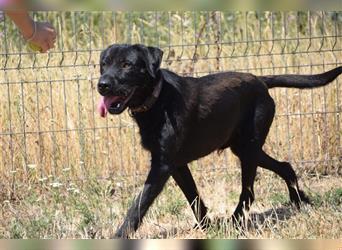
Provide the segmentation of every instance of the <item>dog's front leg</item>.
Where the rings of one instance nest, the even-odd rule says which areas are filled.
[[[114,238],[128,238],[129,234],[137,230],[142,221],[143,216],[144,216],[156,197],[157,197],[162,190],[166,182],[170,176],[171,169],[168,165],[159,163],[153,163],[149,173],[146,181],[144,185],[143,189],[134,201],[132,205],[128,211],[124,222],[115,234]]]

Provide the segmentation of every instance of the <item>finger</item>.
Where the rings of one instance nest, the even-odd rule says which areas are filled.
[[[50,48],[51,50],[51,48],[55,48],[56,39],[52,39],[54,40],[51,40],[49,44]]]
[[[49,22],[46,22],[46,25],[51,28],[53,29],[53,25]]]
[[[55,29],[53,25],[52,24],[48,22],[44,22],[44,26],[47,28],[54,30]]]
[[[47,31],[55,34],[56,33],[55,29],[50,23],[47,22],[45,23],[44,24],[45,31],[46,29]]]
[[[57,35],[56,32],[52,32],[50,35],[50,37],[53,39],[51,40],[56,40]]]
[[[54,44],[53,40],[47,40],[49,50],[50,49],[54,47]]]
[[[46,27],[45,26],[45,31],[48,32],[49,36],[50,35],[56,36],[56,31],[53,29]]]
[[[42,43],[41,49],[42,48],[41,52],[44,53],[48,51],[49,47],[49,45],[47,41],[43,42],[45,43]]]
[[[48,38],[52,40],[56,40],[57,36],[56,32],[54,31],[49,31]]]

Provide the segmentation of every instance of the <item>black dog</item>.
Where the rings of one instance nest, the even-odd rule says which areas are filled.
[[[275,113],[275,104],[268,92],[269,87],[313,88],[326,85],[342,73],[342,66],[318,75],[283,75],[258,77],[251,74],[233,72],[219,73],[198,78],[182,77],[160,67],[163,52],[157,48],[140,45],[112,45],[102,52],[100,60],[101,75],[98,85],[98,91],[103,96],[98,107],[100,114],[104,117],[107,113],[120,114],[128,107],[139,127],[143,147],[152,153],[151,168],[142,191],[134,201],[123,224],[116,233],[115,237],[127,237],[138,228],[147,210],[161,191],[168,178],[172,176],[185,195],[200,226],[206,226],[208,222],[205,217],[207,209],[199,195],[194,181],[187,164],[216,150],[222,150],[230,146],[233,153],[240,158],[242,171],[242,190],[239,202],[233,215],[234,221],[240,221],[244,215],[243,210],[248,210],[254,199],[253,187],[257,166],[271,170],[285,180],[289,191],[290,200],[299,207],[301,202],[309,202],[304,192],[299,189],[295,172],[289,163],[277,161],[265,153],[262,149]]]

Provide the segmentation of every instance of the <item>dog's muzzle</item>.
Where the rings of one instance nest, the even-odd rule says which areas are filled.
[[[99,93],[103,96],[109,95],[112,91],[112,88],[111,83],[108,78],[100,78],[100,79],[97,86],[98,90]]]

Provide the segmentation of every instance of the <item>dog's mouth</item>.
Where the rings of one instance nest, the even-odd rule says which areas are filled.
[[[98,111],[101,117],[106,117],[107,113],[114,114],[119,114],[123,112],[127,107],[127,105],[129,101],[133,95],[135,91],[135,89],[134,89],[128,94],[118,96],[114,95],[102,96],[98,104]]]

